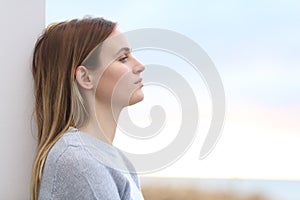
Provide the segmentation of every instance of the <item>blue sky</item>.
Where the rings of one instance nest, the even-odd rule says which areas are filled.
[[[300,168],[300,162],[293,159],[299,153],[300,131],[300,102],[300,14],[300,1],[293,0],[261,0],[247,1],[243,0],[217,1],[203,1],[199,0],[185,1],[158,0],[142,1],[134,0],[130,1],[68,0],[63,1],[51,0],[46,2],[46,24],[57,21],[74,18],[79,18],[85,15],[101,16],[118,22],[124,31],[148,27],[169,29],[184,34],[199,44],[208,54],[216,65],[224,84],[227,101],[227,116],[222,138],[207,162],[207,168],[201,168],[209,177],[215,174],[206,171],[214,165],[218,165],[224,161],[222,157],[226,154],[229,163],[223,174],[215,175],[221,177],[286,178],[293,178],[300,179],[300,174],[293,177],[293,172]],[[262,162],[266,157],[271,161],[259,172],[246,175],[247,163]],[[204,176],[195,165],[194,171],[190,170],[192,174],[182,173],[185,177],[194,174]],[[172,170],[161,172],[167,174],[178,174],[176,166]],[[245,165],[236,162],[237,158],[241,159],[248,155]],[[231,166],[243,167],[246,171],[241,171]],[[279,165],[277,155],[281,155],[282,161]],[[235,155],[236,148],[240,150],[240,155]],[[268,171],[269,167],[275,165],[279,166],[274,168]],[[293,168],[286,167],[293,163]],[[285,141],[281,145],[280,141]],[[196,151],[200,151],[195,146]]]

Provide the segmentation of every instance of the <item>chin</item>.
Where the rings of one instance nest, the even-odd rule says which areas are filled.
[[[132,98],[130,100],[129,105],[133,105],[137,103],[142,101],[144,99],[144,95],[142,91],[141,90],[137,92],[132,96]]]

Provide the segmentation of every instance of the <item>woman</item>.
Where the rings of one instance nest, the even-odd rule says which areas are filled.
[[[145,67],[130,54],[130,48],[126,40],[119,30],[116,23],[100,18],[83,18],[54,24],[49,26],[38,40],[35,47],[33,56],[32,71],[34,80],[35,98],[35,111],[37,123],[38,141],[37,153],[34,161],[31,185],[31,200],[42,199],[103,199],[107,200],[128,199],[143,199],[137,176],[130,162],[118,151],[112,145],[116,129],[118,116],[123,108],[143,100],[142,84],[140,76]]]

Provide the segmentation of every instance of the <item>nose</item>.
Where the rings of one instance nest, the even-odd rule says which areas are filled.
[[[138,74],[144,71],[145,69],[144,65],[139,61],[135,58],[134,57],[135,63],[134,62],[133,72],[134,74]]]

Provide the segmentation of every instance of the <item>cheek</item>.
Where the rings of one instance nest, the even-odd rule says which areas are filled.
[[[113,94],[115,98],[120,98],[120,96],[124,96],[126,94],[130,93],[130,90],[132,90],[132,85],[128,68],[121,65],[118,66],[116,65],[114,66],[110,66],[102,75],[98,83],[96,91],[96,99],[100,100],[101,101],[110,101],[112,97]]]

